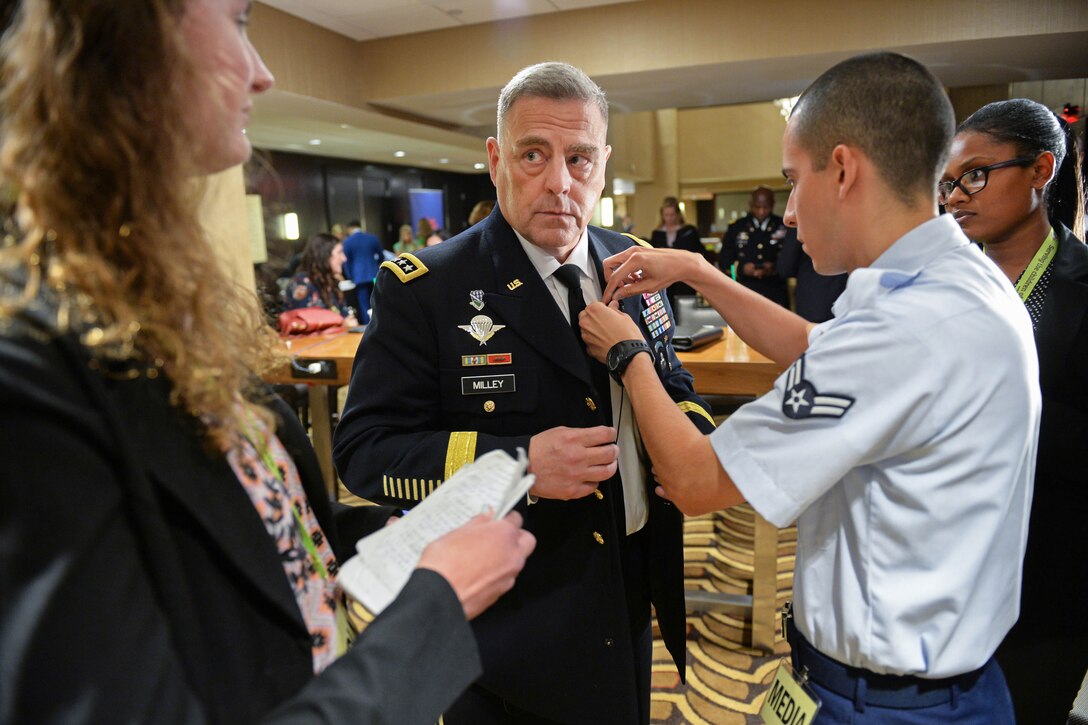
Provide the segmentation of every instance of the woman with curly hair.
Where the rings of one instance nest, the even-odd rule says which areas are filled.
[[[244,131],[253,97],[271,87],[272,77],[245,35],[251,5],[243,0],[23,0],[0,49],[0,163],[5,195],[16,203],[0,252],[0,437],[8,454],[0,478],[0,623],[3,667],[0,714],[2,722],[431,722],[481,671],[467,622],[511,586],[534,542],[518,521],[480,517],[429,546],[401,595],[350,645],[336,569],[340,540],[312,450],[298,422],[255,375],[276,360],[277,340],[262,320],[254,298],[227,279],[199,221],[200,177],[245,162],[251,149]]]
[[[343,266],[345,259],[341,242],[333,234],[319,233],[307,240],[299,266],[299,271],[288,283],[284,291],[284,302],[286,310],[311,307],[317,307],[331,310],[343,315],[347,326],[356,326],[355,314],[345,299],[340,284],[344,279]]]

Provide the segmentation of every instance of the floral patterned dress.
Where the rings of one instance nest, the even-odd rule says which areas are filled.
[[[340,655],[342,610],[340,606],[341,595],[336,580],[338,566],[330,545],[324,535],[307,499],[296,467],[277,437],[263,432],[257,437],[266,448],[260,451],[249,436],[243,437],[239,444],[227,452],[227,460],[276,545],[283,568],[311,637],[314,672],[319,673]]]
[[[346,307],[340,297],[339,290],[334,293],[336,304],[329,306],[324,300],[319,289],[309,276],[304,273],[299,273],[289,281],[284,292],[284,302],[286,310],[315,307],[329,309],[342,315],[346,315]]]

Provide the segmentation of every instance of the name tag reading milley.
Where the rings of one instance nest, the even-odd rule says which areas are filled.
[[[473,376],[461,377],[462,395],[468,395],[506,393],[516,392],[515,374],[502,374],[500,375]]]

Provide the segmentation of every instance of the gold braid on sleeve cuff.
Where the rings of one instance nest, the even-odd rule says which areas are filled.
[[[412,501],[422,501],[447,479],[463,466],[474,461],[478,433],[474,431],[464,432],[450,432],[443,479],[433,479],[402,477],[383,475],[383,494],[390,498]]]
[[[716,427],[715,421],[708,411],[696,403],[689,401],[681,401],[677,403],[677,407],[684,413],[694,413],[700,415],[710,422],[712,426]]]
[[[462,467],[467,464],[474,461],[477,441],[477,432],[473,431],[450,431],[444,473],[444,479],[448,479]]]
[[[404,500],[421,501],[438,487],[443,482],[435,479],[405,478],[383,475],[383,492],[385,496]]]

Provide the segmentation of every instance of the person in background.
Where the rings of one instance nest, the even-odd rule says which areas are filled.
[[[427,246],[427,240],[434,234],[435,226],[425,217],[421,217],[418,222],[416,232],[416,237],[417,249],[421,249]]]
[[[749,202],[749,213],[729,225],[724,235],[721,249],[717,262],[722,271],[729,275],[732,266],[736,264],[735,279],[746,287],[753,290],[784,307],[789,307],[788,289],[785,279],[777,274],[778,257],[788,230],[781,217],[773,214],[775,199],[773,190],[761,185],[752,192]]]
[[[577,330],[577,310],[601,296],[601,259],[643,242],[589,225],[605,182],[608,105],[600,88],[580,70],[564,63],[542,63],[517,72],[498,97],[497,137],[486,142],[499,207],[482,222],[446,242],[384,266],[377,280],[374,318],[358,351],[343,415],[334,437],[334,459],[344,484],[362,497],[403,507],[413,507],[464,464],[491,450],[525,450],[535,482],[530,498],[517,506],[540,545],[510,594],[473,625],[484,661],[484,675],[444,715],[446,725],[497,723],[647,723],[650,717],[651,600],[664,641],[682,676],[685,671],[685,612],[681,518],[677,509],[652,495],[651,462],[644,459],[629,406],[604,367],[588,358]],[[628,306],[674,408],[707,432],[714,422],[670,344],[672,325],[668,302],[658,290]]]
[[[346,225],[339,223],[335,223],[331,228],[330,232],[337,240],[341,241],[347,237],[348,233]]]
[[[318,233],[307,240],[300,264],[300,270],[288,283],[284,291],[284,308],[288,310],[311,307],[320,307],[337,312],[345,318],[344,324],[350,327],[358,324],[354,311],[348,305],[339,284],[343,281],[343,266],[345,259],[341,244],[332,234]]]
[[[398,236],[398,241],[393,244],[393,253],[398,256],[402,254],[415,252],[423,246],[419,244],[413,233],[412,227],[408,224],[404,224],[399,227]]]
[[[703,254],[704,250],[697,228],[685,221],[679,202],[676,197],[669,196],[664,199],[660,211],[659,227],[653,231],[650,242],[655,248],[676,248]],[[676,296],[695,295],[694,289],[681,281],[667,288],[667,294],[673,309],[677,307]]]
[[[789,229],[782,241],[777,264],[777,272],[783,279],[796,278],[796,285],[794,294],[795,312],[807,321],[817,323],[827,321],[833,317],[833,305],[845,289],[847,282],[847,274],[823,275],[816,271],[809,256],[804,250],[793,229]]]
[[[770,392],[734,413],[707,437],[671,408],[647,355],[636,355],[622,376],[663,494],[689,515],[747,502],[778,527],[797,520],[798,535],[793,610],[785,623],[795,672],[808,671],[809,683],[823,704],[815,723],[966,723],[1013,725],[1012,701],[994,653],[1017,617],[1040,412],[1038,369],[1028,314],[1001,273],[937,206],[936,189],[955,128],[953,110],[941,82],[918,62],[891,52],[853,57],[830,68],[802,93],[787,122],[783,140],[783,172],[792,190],[784,212],[820,273],[851,273],[834,319],[816,326],[720,273],[699,256],[674,250],[634,249],[603,261],[610,277],[603,299],[614,304],[680,278],[690,280],[745,342],[788,368]],[[626,316],[603,304],[592,304],[581,318],[589,351],[600,360],[637,335]]]
[[[986,255],[1001,269],[1031,315],[1037,349],[1043,406],[1019,619],[997,652],[1021,722],[1064,722],[1088,665],[1088,549],[1082,532],[1088,505],[1084,450],[1088,427],[1088,251],[1084,243],[1084,192],[1075,133],[1044,106],[1031,100],[1015,99],[985,105],[960,124],[939,189],[939,199],[970,239],[982,244]]]
[[[473,226],[489,216],[497,203],[493,200],[483,200],[476,203],[472,209],[468,218],[467,223],[469,227]]]
[[[382,245],[377,236],[363,231],[359,220],[354,220],[347,225],[348,234],[342,242],[345,257],[344,270],[344,278],[354,284],[354,288],[346,286],[345,294],[348,304],[356,311],[358,320],[364,325],[369,321],[370,299],[378,269],[384,258]]]
[[[428,237],[426,245],[427,247],[434,246],[444,241],[449,238],[449,234],[444,229],[437,229]]]
[[[341,541],[315,457],[298,420],[259,383],[256,372],[281,362],[276,335],[262,323],[255,301],[226,275],[200,221],[198,177],[242,164],[252,152],[244,131],[252,96],[270,89],[273,79],[245,35],[250,3],[236,0],[23,0],[0,48],[3,198],[18,199],[0,254],[0,437],[7,462],[0,474],[0,679],[0,720],[6,723],[388,722],[430,724],[481,670],[468,623],[512,584],[534,542],[517,522],[483,516],[429,545],[401,595],[349,646],[336,558],[353,549],[354,538]],[[379,526],[390,510],[350,510]]]

